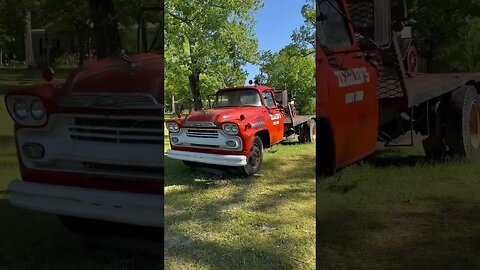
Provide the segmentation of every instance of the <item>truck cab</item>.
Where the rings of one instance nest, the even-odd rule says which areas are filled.
[[[316,39],[317,43],[316,58],[317,105],[316,110],[317,132],[320,138],[317,142],[317,173],[333,174],[337,169],[350,164],[372,153],[375,149],[378,130],[377,71],[365,60],[365,56],[359,45],[352,25],[346,18],[349,11],[345,0],[331,0],[327,1],[317,1]]]
[[[139,19],[139,54],[112,56],[76,69],[64,83],[56,84],[51,82],[9,90],[5,97],[8,112],[15,122],[14,130],[16,139],[21,178],[10,182],[8,200],[14,206],[59,215],[62,222],[67,228],[77,232],[84,229],[79,227],[86,222],[104,221],[156,228],[163,227],[163,195],[164,191],[163,164],[163,19],[147,26],[145,17],[148,12],[163,16],[163,7],[142,9]],[[143,31],[148,28],[152,31]],[[141,43],[147,42],[148,46]]]
[[[210,109],[194,111],[185,117],[166,122],[172,149],[168,151],[167,156],[174,159],[183,160],[186,165],[193,166],[201,163],[237,167],[243,174],[252,175],[260,171],[263,154],[263,148],[267,148],[282,141],[284,132],[284,113],[277,104],[273,89],[262,85],[225,88],[216,92],[214,104]]]
[[[221,89],[216,93],[212,108],[193,111],[187,116],[166,122],[170,140],[171,148],[167,153],[168,158],[181,160],[188,166],[194,167],[206,164],[234,167],[242,174],[248,176],[254,175],[260,171],[263,158],[263,149],[268,148],[283,141],[285,137],[297,134],[301,142],[310,142],[315,140],[315,126],[313,116],[297,115],[291,112],[295,109],[288,101],[288,95],[287,90],[276,90],[259,83],[252,86],[240,86]]]

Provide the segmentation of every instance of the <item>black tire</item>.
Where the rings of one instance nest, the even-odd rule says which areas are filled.
[[[314,119],[312,119],[306,123],[308,124],[306,125],[305,126],[305,134],[306,136],[305,141],[310,143],[311,142],[315,142],[316,140],[316,123]]]
[[[299,128],[298,126],[299,131],[298,138],[299,143],[305,143],[306,141],[306,134],[305,130],[306,132],[305,124],[302,124]]]
[[[183,160],[183,163],[187,166],[193,168],[197,168],[202,166],[202,164],[197,162],[189,161],[187,161]]]
[[[463,86],[452,93],[447,117],[445,141],[450,155],[468,159],[480,156],[480,99],[476,91],[476,88],[472,86]]]
[[[102,236],[105,234],[105,229],[101,221],[87,219],[69,216],[59,216],[60,221],[65,228],[71,232],[78,235],[89,238],[94,238]]]
[[[445,126],[446,116],[448,113],[448,109],[449,103],[445,101],[441,101],[434,105],[432,112],[428,112],[430,115],[429,119],[430,123],[426,123],[429,125],[430,131],[429,137],[423,140],[423,148],[427,158],[437,160],[441,160],[448,155],[448,149],[445,142]]]
[[[247,176],[252,176],[260,171],[262,162],[263,160],[263,144],[261,139],[259,136],[255,136],[253,140],[249,158],[247,160],[247,165],[241,168],[242,175],[243,174]]]

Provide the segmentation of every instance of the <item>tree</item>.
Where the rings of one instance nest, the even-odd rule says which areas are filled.
[[[174,79],[179,74],[173,74],[170,70],[179,70],[188,73],[188,84],[195,110],[203,107],[202,96],[214,87],[243,83],[246,77],[245,73],[241,68],[246,62],[256,62],[258,58],[258,45],[253,32],[255,12],[262,6],[262,0],[232,0],[220,1],[216,0],[198,1],[169,0],[165,2],[166,12],[166,82],[171,83],[178,82],[185,83],[185,79]],[[176,69],[171,69],[174,64]],[[172,89],[168,85],[166,89]]]
[[[306,0],[304,4],[301,9],[301,13],[304,18],[304,24],[297,29],[295,29],[291,36],[293,43],[297,45],[300,48],[307,51],[307,53],[315,53],[315,41],[316,25],[315,27],[316,20],[315,16],[316,13],[315,8],[315,4],[314,0]]]
[[[93,23],[94,23],[95,41],[97,52],[97,58],[103,58],[107,56],[114,55],[119,55],[121,48],[121,43],[120,36],[118,30],[118,26],[117,19],[115,15],[114,6],[113,0],[89,0],[91,11],[91,15]]]
[[[297,105],[297,109],[303,114],[313,114],[315,111],[315,99],[316,95],[315,88],[315,61],[313,56],[309,54],[305,55],[305,50],[300,48],[295,44],[288,45],[277,53],[265,52],[262,55],[261,71],[264,76],[265,83],[271,87],[283,89],[287,89]]]
[[[480,27],[478,20],[480,12],[480,2],[476,0],[440,0],[436,1],[426,0],[411,0],[407,2],[409,5],[410,15],[417,22],[413,26],[415,36],[414,41],[417,48],[426,61],[426,68],[428,72],[443,71],[471,71],[477,65],[471,61],[478,61],[480,55],[480,51],[474,50],[478,42],[478,34]]]
[[[25,63],[26,67],[30,68],[34,66],[35,66],[32,43],[31,21],[31,12],[28,10],[26,10],[25,15],[24,21],[25,27],[24,33],[25,49]]]

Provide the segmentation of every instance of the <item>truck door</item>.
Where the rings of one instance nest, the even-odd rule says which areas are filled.
[[[275,144],[283,140],[284,128],[284,115],[277,106],[274,97],[273,92],[269,91],[262,91],[262,97],[264,104],[265,113],[269,114],[266,118],[267,126],[270,132],[270,140],[271,144]]]
[[[317,0],[317,40],[320,51],[317,55],[317,102],[317,115],[325,117],[332,125],[335,148],[335,158],[337,167],[345,166],[373,152],[375,147],[378,130],[378,104],[376,91],[377,81],[376,71],[365,61],[364,56],[357,44],[352,25],[348,23],[348,13],[345,0]]]

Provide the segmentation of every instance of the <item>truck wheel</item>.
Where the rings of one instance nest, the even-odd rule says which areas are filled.
[[[467,159],[479,156],[480,152],[480,99],[474,86],[463,86],[452,93],[447,119],[446,137],[445,140],[451,155],[462,157]]]
[[[305,131],[306,139],[305,137],[306,142],[315,142],[316,138],[316,124],[315,120],[311,119],[305,127]]]
[[[99,221],[81,218],[69,216],[58,216],[62,224],[66,229],[75,234],[85,237],[92,238],[99,237],[103,235],[103,228]]]
[[[405,63],[407,75],[411,78],[416,76],[418,68],[417,59],[418,59],[417,52],[416,48],[412,45],[410,45],[407,51]]]
[[[255,136],[253,140],[249,158],[247,160],[247,165],[245,165],[242,169],[243,174],[247,176],[252,176],[260,171],[263,158],[263,145],[262,141],[259,136]]]
[[[305,123],[304,123],[298,128],[300,132],[298,135],[298,142],[300,143],[304,143],[308,142],[308,135],[309,129],[307,124]]]
[[[187,166],[193,168],[197,168],[201,166],[201,163],[189,161],[183,160],[183,163]]]

